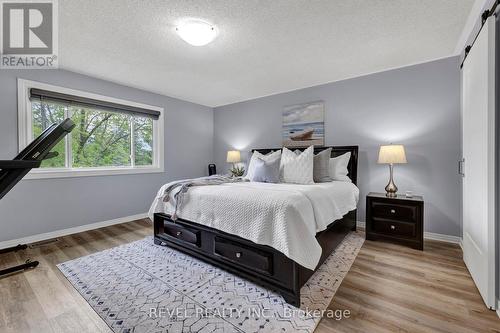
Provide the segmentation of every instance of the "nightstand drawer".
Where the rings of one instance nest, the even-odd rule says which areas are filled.
[[[409,222],[415,222],[417,213],[416,212],[417,208],[415,206],[411,206],[396,204],[391,203],[391,204],[382,203],[376,202],[372,202],[372,216],[375,217],[384,218]]]
[[[389,221],[377,218],[373,218],[373,231],[377,233],[384,234],[389,236],[393,236],[410,238],[414,238],[416,235],[416,227],[415,223],[410,223]]]

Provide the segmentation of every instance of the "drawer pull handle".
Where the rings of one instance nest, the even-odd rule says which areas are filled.
[[[390,226],[391,230],[395,230],[395,226],[393,225]]]
[[[396,213],[395,209],[391,209],[390,211],[393,215],[394,214]]]
[[[176,234],[176,236],[181,236],[182,234],[182,232],[181,231],[177,231]]]
[[[240,258],[242,254],[241,252],[236,252],[235,256],[237,257],[235,258]]]

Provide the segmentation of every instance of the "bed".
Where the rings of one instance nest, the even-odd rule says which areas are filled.
[[[314,272],[340,243],[348,232],[356,229],[356,205],[360,196],[356,186],[358,147],[353,146],[332,147],[332,158],[348,152],[352,153],[347,170],[352,183],[342,182],[321,183],[312,185],[272,184],[246,182],[191,188],[188,192],[175,222],[171,218],[168,202],[152,206],[155,244],[172,247],[249,280],[280,293],[289,304],[300,306],[300,289]],[[263,154],[267,154],[274,149],[256,149]],[[316,153],[331,147],[319,147],[314,149]]]

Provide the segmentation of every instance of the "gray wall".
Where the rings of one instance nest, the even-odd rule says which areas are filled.
[[[375,74],[221,107],[214,109],[123,86],[62,70],[38,70],[0,71],[0,159],[11,159],[17,152],[17,77],[28,79],[164,107],[165,111],[165,173],[36,180],[22,180],[0,203],[0,241],[12,239],[146,212],[158,187],[170,180],[205,175],[207,163],[216,160],[219,170],[226,168],[225,154],[228,149],[248,150],[252,148],[281,146],[282,106],[318,100],[325,100],[326,112],[325,119],[326,145],[347,145],[356,144],[360,145],[359,184],[361,191],[359,220],[364,221],[364,195],[370,191],[382,191],[388,179],[388,167],[376,164],[378,145],[391,142],[406,144],[409,165],[396,166],[395,180],[401,191],[412,190],[416,193],[423,194],[426,201],[426,231],[458,236],[460,232],[460,180],[456,173],[456,166],[460,153],[460,96],[458,58],[451,58]]]
[[[0,202],[0,241],[18,238],[147,212],[156,192],[160,186],[170,180],[204,175],[208,163],[212,161],[213,151],[213,110],[207,107],[123,86],[62,70],[1,70],[0,78],[0,159],[11,159],[18,153],[17,108],[17,77],[96,93],[108,96],[159,106],[165,109],[165,173],[34,180],[23,180],[7,195]]]
[[[409,164],[395,166],[395,181],[402,194],[408,189],[425,197],[425,231],[456,236],[460,236],[460,204],[461,192],[460,179],[457,173],[457,161],[460,156],[460,76],[457,56],[432,62],[374,74],[220,107],[214,109],[214,156],[219,168],[226,168],[225,153],[229,149],[248,151],[253,148],[281,147],[282,108],[287,105],[320,100],[325,102],[325,145],[359,145],[360,153],[358,172],[358,185],[361,191],[358,220],[365,221],[365,195],[370,191],[383,191],[388,179],[388,166],[376,164],[379,144],[400,143],[405,145]]]

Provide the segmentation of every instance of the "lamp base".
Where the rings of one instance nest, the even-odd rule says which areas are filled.
[[[397,197],[397,193],[398,189],[393,180],[393,164],[391,164],[389,165],[390,169],[390,177],[389,182],[385,188],[386,192],[386,196],[389,197],[393,198]]]
[[[386,197],[394,198],[398,197],[397,196],[396,192],[386,192]]]

